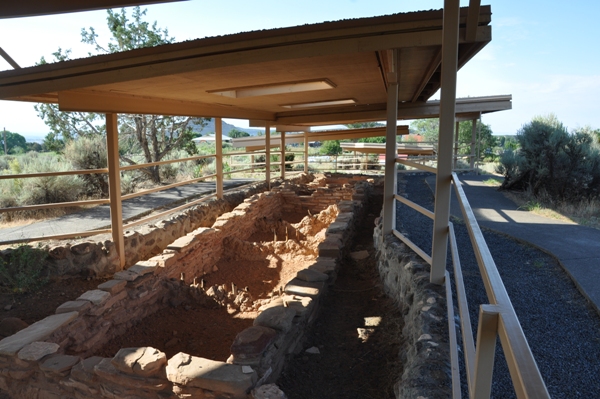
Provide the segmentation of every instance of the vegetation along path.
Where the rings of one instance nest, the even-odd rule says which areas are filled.
[[[102,205],[79,212],[65,215],[61,217],[34,223],[29,225],[0,229],[0,241],[46,236],[93,230],[110,227],[110,205]],[[199,182],[137,197],[122,202],[123,220],[128,220],[145,215],[154,210],[212,193],[215,191],[215,182]],[[232,179],[224,181],[224,190],[229,189],[253,182],[251,179]]]

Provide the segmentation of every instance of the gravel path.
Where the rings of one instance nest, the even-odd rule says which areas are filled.
[[[516,241],[504,235],[484,230],[483,234],[498,268],[542,375],[552,398],[600,398],[600,318],[577,289],[554,258],[545,253]],[[488,303],[466,228],[460,221],[455,220],[454,225],[470,308],[470,312],[475,338],[479,305]],[[431,250],[432,221],[402,204],[397,205],[397,225],[399,230],[407,233],[410,239],[427,252]],[[398,179],[399,192],[404,192],[409,199],[433,211],[433,194],[424,181],[426,174],[400,174]],[[492,398],[516,398],[502,351],[498,340]]]

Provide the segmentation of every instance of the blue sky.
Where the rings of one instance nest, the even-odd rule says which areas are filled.
[[[513,110],[483,116],[483,122],[491,125],[495,134],[513,134],[534,116],[555,113],[561,121],[571,129],[588,125],[600,129],[600,109],[595,98],[600,89],[600,24],[596,23],[600,12],[600,2],[577,0],[570,2],[497,0],[483,3],[492,5],[493,41],[459,72],[458,96],[477,96],[507,94],[513,94]],[[367,0],[239,1],[212,2],[194,0],[185,2],[148,6],[147,20],[157,22],[179,41],[217,35],[351,18],[365,17],[392,13],[443,8],[443,1],[414,0],[410,1]],[[93,26],[100,35],[100,40],[108,40],[109,34],[105,27],[106,10],[82,13],[4,20],[0,24],[0,46],[23,67],[31,66],[43,56],[49,61],[57,48],[72,49],[74,58],[85,57],[92,48],[79,42],[81,28]],[[32,104],[0,101],[0,127],[30,137],[42,137],[49,131],[34,111]],[[0,58],[0,70],[11,69],[9,65]],[[240,126],[248,126],[244,121],[228,121]],[[462,7],[468,5],[468,0],[461,0]]]

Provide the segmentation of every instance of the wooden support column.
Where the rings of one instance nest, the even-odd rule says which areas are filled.
[[[392,69],[388,74],[387,79],[388,83],[387,94],[386,144],[385,161],[384,195],[383,200],[383,234],[391,234],[395,224],[395,212],[396,176],[396,170],[397,142],[396,144],[397,128],[398,98],[398,51],[393,49],[392,56]]]
[[[280,176],[281,174],[281,179],[285,179],[285,132],[283,131],[282,130],[280,138],[281,146],[281,169]]]
[[[470,160],[470,169],[474,169],[475,161],[475,146],[477,139],[476,141],[477,125],[477,119],[472,120],[472,133],[471,148],[470,155],[471,153]]]
[[[457,170],[458,165],[458,161],[459,141],[459,126],[460,122],[456,120],[455,127],[454,150],[454,157],[453,168]]]
[[[440,122],[438,143],[438,163],[436,181],[432,253],[431,282],[440,285],[444,284],[449,230],[450,198],[451,193],[452,153],[453,130],[455,119],[457,71],[459,24],[459,0],[444,0],[443,21],[442,56],[440,111]]]
[[[117,114],[106,114],[107,149],[109,184],[110,213],[112,238],[115,245],[119,260],[119,271],[124,269],[126,257],[125,259],[123,228],[120,174],[119,156],[118,133]]]
[[[223,166],[222,143],[222,118],[215,118],[215,138],[216,160],[216,192],[218,200],[223,198]]]
[[[254,173],[254,169],[255,157],[254,155],[251,155],[251,173]]]
[[[304,172],[307,173],[308,173],[308,151],[309,145],[308,136],[308,132],[304,132]]]
[[[269,191],[271,187],[270,182],[270,150],[271,146],[270,133],[270,124],[267,120],[265,128],[265,166],[266,170],[265,173],[265,177],[267,184],[268,189]]]

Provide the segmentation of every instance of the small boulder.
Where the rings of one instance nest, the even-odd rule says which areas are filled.
[[[0,321],[0,335],[4,337],[8,337],[25,328],[29,326],[27,323],[20,319],[15,317],[9,317]]]

